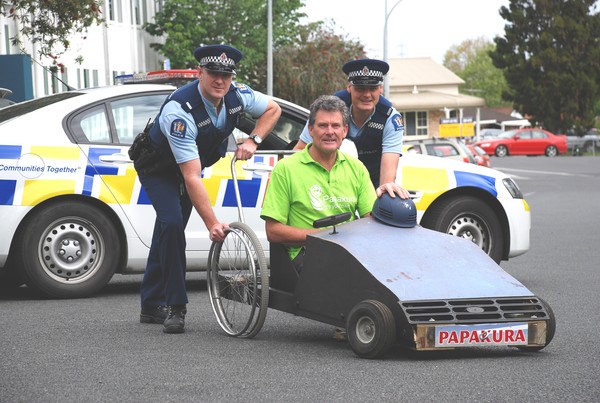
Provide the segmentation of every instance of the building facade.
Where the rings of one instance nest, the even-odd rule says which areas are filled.
[[[11,38],[20,34],[17,20],[0,16],[0,56],[7,55],[26,57],[31,63],[31,85],[34,98],[68,90],[68,87],[77,88],[86,88],[114,84],[116,75],[162,69],[163,61],[160,55],[150,47],[151,43],[160,42],[160,38],[149,35],[143,28],[143,24],[151,20],[157,11],[161,9],[163,0],[105,0],[101,5],[102,16],[105,20],[105,24],[91,26],[85,35],[78,35],[71,38],[70,50],[59,57],[65,68],[54,78],[48,69],[52,64],[52,59],[40,57],[38,46],[25,38],[20,38],[23,44],[21,48],[11,44]],[[5,75],[0,77],[0,86],[9,88],[12,78]],[[78,57],[83,58],[81,63],[75,62]]]

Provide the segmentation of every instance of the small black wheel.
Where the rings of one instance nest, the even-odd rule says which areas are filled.
[[[472,196],[459,196],[431,206],[421,223],[423,227],[467,239],[476,244],[494,260],[498,263],[502,260],[504,248],[504,241],[501,223],[492,208],[482,201]]]
[[[550,306],[545,301],[538,297],[540,303],[544,308],[548,314],[548,319],[546,331],[546,342],[544,346],[522,346],[516,347],[523,351],[529,352],[533,352],[541,350],[547,346],[551,342],[554,337],[556,330],[556,321],[554,313]]]
[[[352,349],[360,358],[377,358],[381,357],[389,350],[396,340],[396,334],[395,321],[392,313],[388,306],[379,301],[373,300],[367,300],[359,303],[353,308],[349,315],[347,322],[347,336]]]
[[[547,147],[545,151],[545,155],[548,157],[554,157],[558,155],[559,154],[558,151],[557,147],[551,145]]]
[[[508,155],[508,150],[506,146],[501,144],[502,145],[498,145],[495,150],[495,155],[498,157],[504,157]]]
[[[236,222],[230,224],[224,242],[213,242],[209,256],[207,280],[209,294],[212,307],[220,327],[229,335],[239,337],[250,338],[255,336],[263,326],[268,309],[269,289],[269,275],[265,255],[259,240],[250,227],[242,223]]]
[[[94,206],[78,202],[52,204],[44,207],[29,218],[17,238],[15,261],[20,263],[19,270],[23,279],[28,286],[48,297],[57,298],[70,298],[89,297],[104,287],[112,277],[119,263],[121,252],[118,233],[114,225],[104,212]]]

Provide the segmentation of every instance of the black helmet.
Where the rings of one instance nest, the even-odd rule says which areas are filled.
[[[378,220],[386,224],[397,227],[411,228],[417,225],[417,209],[412,199],[401,199],[398,195],[394,199],[387,193],[383,193],[375,202],[372,211],[372,215]]]

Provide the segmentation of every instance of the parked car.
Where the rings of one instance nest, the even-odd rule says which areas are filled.
[[[505,132],[492,139],[488,139],[479,141],[473,144],[480,146],[486,153],[500,157],[511,155],[545,155],[549,157],[553,157],[567,152],[567,145],[565,136],[556,135],[546,130],[538,128],[524,128]]]
[[[572,151],[574,154],[579,153],[590,153],[594,151],[600,151],[600,136],[596,129],[592,129],[587,133],[581,136],[575,134],[567,131],[566,138],[568,151]]]
[[[502,129],[494,128],[485,128],[480,130],[479,136],[480,140],[494,138],[496,137],[504,131]]]
[[[13,105],[0,110],[0,220],[3,234],[0,238],[0,286],[5,287],[23,282],[47,296],[65,298],[88,296],[101,289],[115,273],[129,274],[143,272],[151,239],[155,213],[140,183],[127,152],[134,138],[156,114],[166,97],[175,86],[141,84],[106,87],[65,92]],[[498,171],[447,159],[408,154],[400,159],[397,182],[410,191],[418,210],[418,220],[422,226],[472,240],[497,262],[523,254],[529,249],[530,210],[514,180]],[[309,113],[306,109],[276,98],[282,109],[282,115],[274,130],[261,145],[262,150],[271,150],[274,154],[256,155],[251,162],[238,161],[238,175],[245,220],[257,234],[268,256],[269,246],[265,235],[264,222],[259,216],[269,177],[268,170],[252,172],[241,168],[246,164],[263,164],[274,166],[278,160],[278,151],[292,148],[304,126]],[[203,179],[217,215],[224,222],[239,221],[232,183],[229,157],[204,170]],[[193,214],[186,230],[188,270],[205,270],[211,244],[206,229],[197,214]],[[236,139],[246,137],[253,127],[252,119],[244,118],[235,134]]]
[[[492,167],[491,160],[488,154],[479,146],[471,144],[467,144],[467,148],[474,154],[477,164],[483,166],[490,168]]]
[[[403,144],[403,150],[404,152],[428,155],[452,159],[469,163],[477,164],[475,156],[462,142],[453,138],[428,138],[430,139],[414,140],[405,140]]]

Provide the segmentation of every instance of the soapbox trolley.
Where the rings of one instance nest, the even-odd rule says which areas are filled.
[[[270,244],[270,268],[258,238],[250,227],[243,223],[243,210],[238,207],[241,222],[230,223],[224,242],[214,242],[211,248],[207,273],[208,289],[213,310],[220,326],[228,335],[247,338],[256,336],[263,325],[269,308],[312,319],[346,329],[348,342],[355,353],[362,358],[380,358],[396,343],[418,350],[436,350],[467,347],[511,346],[526,351],[540,350],[550,343],[555,333],[555,318],[550,306],[505,271],[477,246],[468,240],[419,227],[403,228],[387,225],[372,217],[340,224],[348,219],[350,215],[339,215],[316,221],[315,227],[329,227],[307,237],[303,269],[296,270],[283,245]],[[232,169],[239,205],[240,201],[233,160]]]

